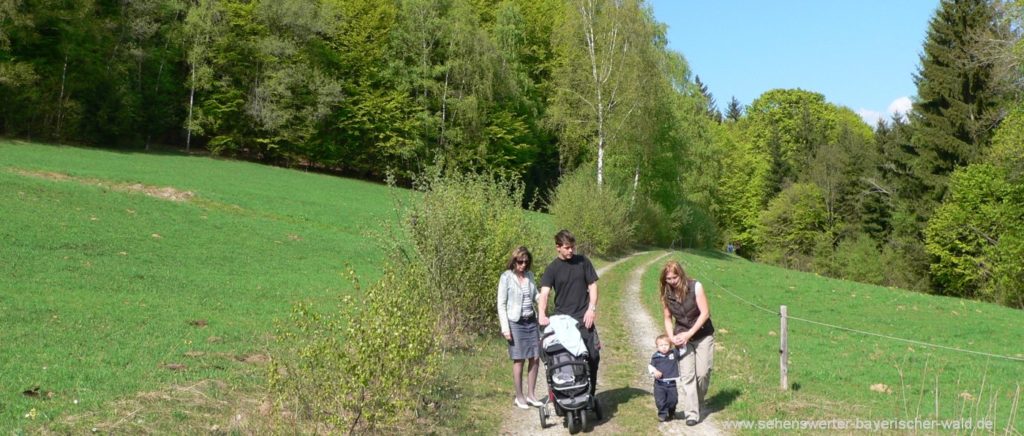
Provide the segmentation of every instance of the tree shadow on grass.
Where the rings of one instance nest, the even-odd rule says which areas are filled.
[[[734,402],[738,397],[742,395],[742,391],[735,389],[726,389],[728,390],[719,391],[705,400],[706,405],[702,411],[702,419],[707,416],[721,411]]]
[[[598,392],[597,397],[603,416],[597,425],[607,422],[616,415],[619,407],[637,397],[650,397],[650,392],[640,389],[627,386],[611,390]]]

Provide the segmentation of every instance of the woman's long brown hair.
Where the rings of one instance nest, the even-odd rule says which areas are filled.
[[[668,307],[667,295],[670,292],[674,293],[676,301],[681,302],[685,299],[688,287],[687,284],[689,279],[681,265],[676,260],[670,260],[663,266],[660,276],[660,295],[663,304]],[[674,288],[667,283],[666,277],[671,272],[675,273],[679,278],[679,285]]]

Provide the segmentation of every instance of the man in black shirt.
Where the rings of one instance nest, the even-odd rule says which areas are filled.
[[[561,230],[555,236],[555,240],[558,257],[549,264],[542,277],[538,304],[539,314],[538,321],[541,326],[545,326],[549,323],[546,310],[550,291],[553,287],[556,291],[555,302],[555,314],[569,315],[582,324],[581,335],[586,345],[589,357],[591,392],[596,392],[596,383],[600,357],[599,353],[600,343],[595,324],[598,295],[597,281],[598,275],[589,259],[581,255],[574,255],[575,237],[567,230]]]

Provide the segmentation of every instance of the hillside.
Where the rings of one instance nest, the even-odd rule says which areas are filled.
[[[676,256],[692,276],[705,284],[717,333],[712,402],[730,418],[752,420],[777,419],[948,420],[990,420],[999,432],[1008,425],[1019,433],[1024,427],[1024,416],[1019,405],[1024,378],[1024,312],[992,304],[837,280],[760,264],[715,252],[685,252]],[[780,323],[779,306],[787,305],[789,317],[789,391],[781,392],[779,372]],[[645,272],[644,285],[646,308],[660,320],[657,292],[658,266]]]
[[[222,380],[241,390],[262,385],[275,320],[285,319],[296,301],[331,301],[353,289],[343,273],[349,265],[365,283],[377,277],[380,252],[368,234],[395,220],[394,199],[409,199],[411,194],[374,184],[241,162],[177,155],[137,154],[2,141],[0,145],[0,271],[0,357],[0,428],[16,428],[93,412],[112,413],[111,401],[173,385],[186,385],[202,380]]]

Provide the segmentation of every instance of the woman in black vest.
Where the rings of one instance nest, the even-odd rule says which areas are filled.
[[[663,267],[660,277],[660,293],[663,310],[665,332],[676,347],[687,349],[687,353],[680,361],[680,371],[684,394],[683,409],[687,426],[697,425],[701,418],[700,408],[708,390],[713,363],[714,341],[714,329],[711,319],[708,301],[701,283],[688,277],[680,264],[674,260],[669,262]]]

